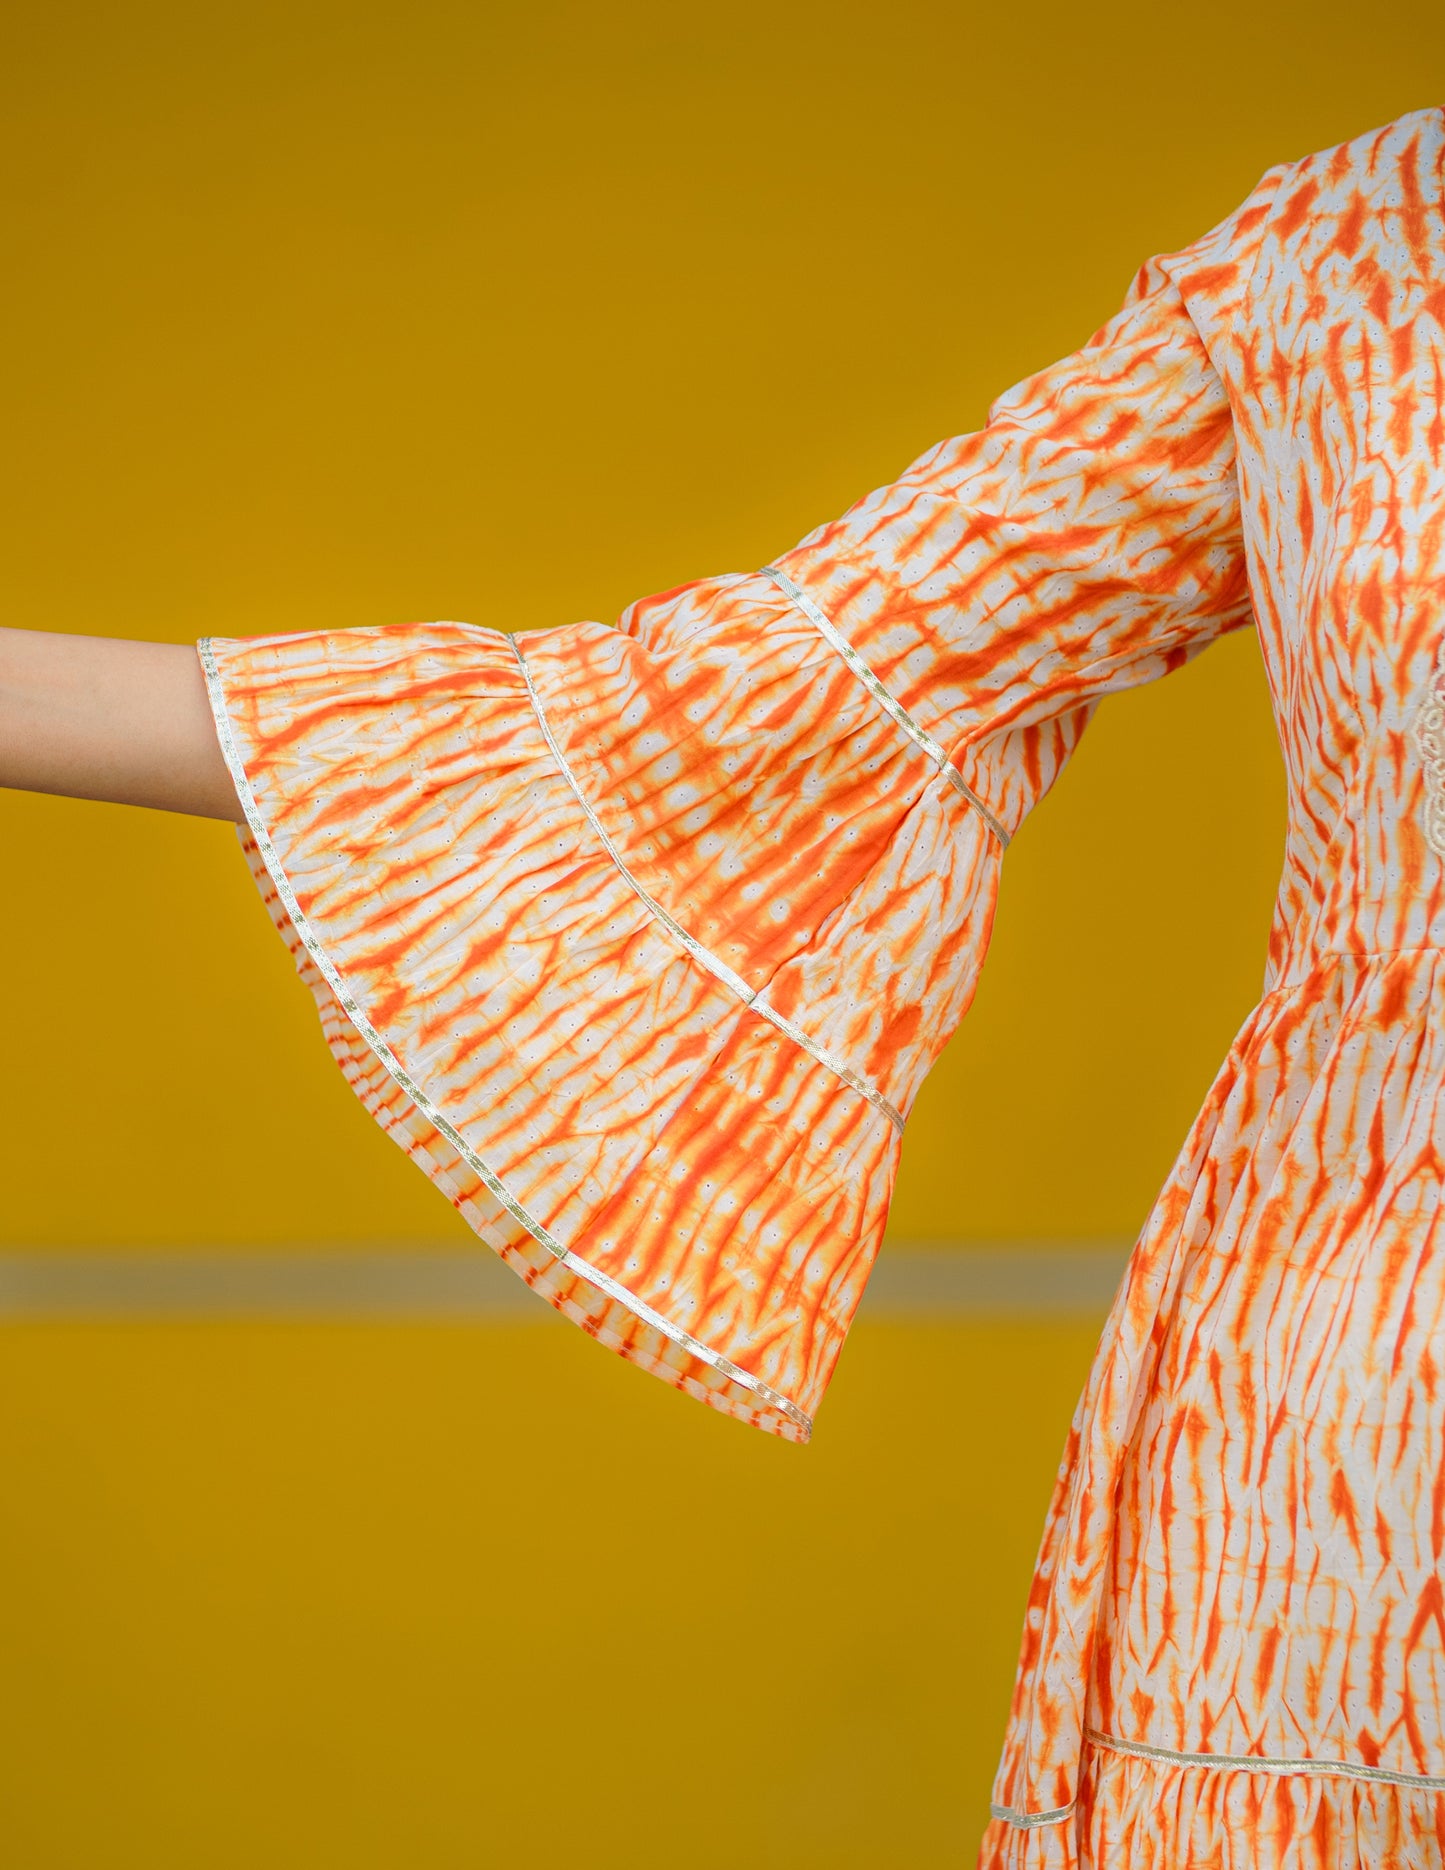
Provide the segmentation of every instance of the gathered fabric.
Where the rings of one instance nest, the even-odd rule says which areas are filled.
[[[982,1861],[987,1870],[1115,1864],[1401,1869],[1445,1863],[1445,1407],[1445,1248],[1438,1225],[1445,1147],[1445,847],[1440,810],[1441,646],[1445,624],[1445,120],[1425,111],[1267,177],[1205,270],[1209,303],[1189,292],[1200,250],[1157,263],[1181,280],[1234,414],[1245,558],[1287,771],[1289,824],[1264,997],[1245,1023],[1139,1240],[1074,1422],[1031,1592],[1013,1711]]]
[[[920,1083],[970,1001],[987,943],[1004,843],[1060,770],[1102,694],[1159,676],[1249,616],[1227,404],[1171,281],[1150,286],[1079,355],[1002,399],[984,433],[949,442],[763,570],[708,579],[633,605],[616,629],[593,623],[517,635],[445,622],[203,643],[218,729],[248,817],[246,844],[259,884],[319,1001],[331,1046],[366,1104],[492,1246],[547,1298],[612,1347],[714,1405],[785,1436],[805,1438],[878,1250],[906,1116]]]
[[[1445,1256],[1438,1242],[1445,974],[1445,116],[1432,110],[1266,176],[1240,210],[1189,249],[1148,263],[1119,313],[1078,352],[1001,397],[980,432],[948,441],[762,569],[711,578],[635,603],[620,621],[517,634],[446,622],[202,644],[219,733],[246,812],[245,852],[357,1094],[488,1243],[552,1304],[609,1347],[708,1403],[780,1435],[806,1440],[878,1248],[911,1101],[975,991],[1007,841],[1058,776],[1103,697],[1169,673],[1232,628],[1258,627],[1288,773],[1289,829],[1265,986],[1141,1236],[1069,1437],[1031,1596],[984,1870],[1079,1870],[1086,1864],[1385,1870],[1445,1862],[1445,1489]]]
[[[1178,1762],[1125,1752],[1116,1745],[1085,1740],[1081,1761],[1078,1802],[1066,1827],[1041,1831],[1032,1862],[1050,1867],[1083,1864],[1127,1870],[1290,1870],[1355,1870],[1359,1866],[1415,1870],[1445,1862],[1445,1814],[1438,1792],[1396,1779],[1334,1774],[1328,1761],[1305,1773],[1287,1762],[1225,1761],[1215,1754]]]

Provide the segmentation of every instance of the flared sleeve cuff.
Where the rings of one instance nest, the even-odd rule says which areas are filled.
[[[460,624],[429,624],[201,644],[200,653],[221,744],[246,814],[242,846],[266,905],[317,1002],[327,1043],[363,1104],[494,1250],[548,1302],[609,1348],[714,1407],[788,1439],[805,1441],[882,1236],[902,1119],[864,1055],[739,971],[690,902],[664,903],[645,836],[629,838],[627,813],[599,811],[584,765],[568,756],[569,723],[512,637]],[[588,634],[619,636],[584,625],[572,646],[585,670]],[[725,818],[737,800],[725,786],[716,808]],[[545,633],[558,654],[573,632]]]

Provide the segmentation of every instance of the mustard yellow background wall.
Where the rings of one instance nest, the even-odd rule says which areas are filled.
[[[448,616],[509,628],[611,616],[638,593],[766,560],[1097,326],[1146,254],[1186,243],[1233,206],[1265,168],[1445,95],[1445,17],[1436,1],[996,6],[806,0],[190,5],[11,0],[0,28],[3,621],[166,639]],[[802,1870],[965,1862],[985,1804],[1038,1524],[1093,1324],[859,1325],[812,1448],[799,1452],[709,1415],[556,1326],[96,1323],[0,1330],[0,1862],[21,1870],[505,1866]],[[350,1099],[223,828],[10,794],[0,799],[4,887],[0,1247],[468,1243],[456,1220]],[[1258,982],[1281,831],[1281,788],[1256,651],[1237,638],[1155,692],[1112,704],[1010,857],[991,965],[973,1015],[919,1100],[895,1210],[895,1236],[934,1242],[1132,1235]]]

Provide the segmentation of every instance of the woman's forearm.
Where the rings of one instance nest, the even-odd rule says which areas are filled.
[[[196,653],[186,646],[0,628],[0,786],[158,808],[240,822],[242,814],[218,744]]]

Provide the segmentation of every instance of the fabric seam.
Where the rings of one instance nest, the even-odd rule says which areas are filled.
[[[552,731],[524,657],[514,638],[509,637],[538,725],[557,766],[619,875],[652,915],[681,944],[689,955],[718,979],[749,1009],[771,1024],[880,1111],[901,1134],[905,1121],[895,1106],[867,1081],[834,1057],[785,1016],[776,1011],[736,973],[685,930],[630,871],[577,780]]]
[[[1065,1822],[1075,1811],[1076,1805],[1072,1803],[1064,1807],[1040,1813],[1023,1813],[1009,1807],[997,1805],[989,1806],[992,1819],[1006,1823],[1015,1828],[1024,1830],[1055,1825]]]
[[[621,1304],[643,1322],[811,1435],[812,1419],[793,1402],[662,1316],[610,1276],[595,1268],[555,1238],[522,1205],[416,1083],[360,1007],[304,914],[262,817],[232,729],[224,688],[209,637],[197,643],[220,747],[248,824],[267,870],[299,938],[346,1015],[393,1081],[458,1153],[513,1218],[563,1266]]]
[[[1245,1755],[1230,1755],[1179,1751],[1120,1738],[1086,1727],[1085,1738],[1088,1743],[1103,1750],[1162,1763],[1221,1771],[1242,1771],[1278,1777],[1288,1776],[1346,1778],[1429,1791],[1445,1791],[1445,1777],[1416,1774],[1349,1761]]]
[[[1431,1792],[1445,1791],[1445,1777],[1411,1773],[1349,1761],[1189,1752],[1128,1740],[1086,1727],[1083,1738],[1091,1747],[1116,1754],[1170,1765],[1224,1772],[1244,1772],[1276,1777],[1310,1777],[1357,1780]],[[1010,1807],[994,1804],[989,1807],[992,1818],[1023,1830],[1064,1823],[1077,1807],[1073,1804],[1056,1810],[1028,1814]]]
[[[1231,315],[1227,333],[1237,349],[1240,343],[1239,330],[1241,322],[1251,314],[1255,298],[1255,290],[1268,236],[1273,227],[1279,205],[1279,198],[1288,177],[1303,165],[1298,161],[1277,165],[1277,173],[1257,234],[1257,243],[1243,291],[1240,295],[1236,312]],[[1258,193],[1270,174],[1267,169],[1253,192]]]
[[[1011,836],[953,764],[942,746],[908,712],[811,597],[777,566],[764,565],[758,573],[773,580],[823,636],[888,715],[932,761],[940,772],[981,817],[1003,849],[1008,849]]]

